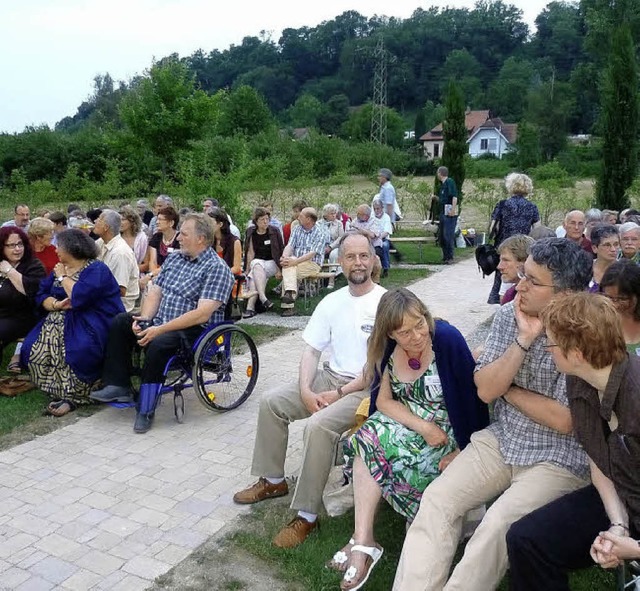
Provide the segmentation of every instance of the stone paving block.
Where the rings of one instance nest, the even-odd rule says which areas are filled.
[[[12,465],[24,459],[24,456],[11,450],[7,450],[0,453],[0,464]]]
[[[137,543],[149,545],[149,544],[153,544],[159,540],[164,536],[164,532],[160,529],[156,527],[142,527],[137,531],[130,535],[127,539],[127,541],[131,541]]]
[[[175,544],[168,544],[166,547],[155,555],[155,559],[173,565],[175,565],[179,563],[191,554],[192,550]]]
[[[31,556],[37,551],[34,546],[30,545],[11,553],[10,555],[6,557],[6,560],[16,566],[26,560]],[[19,536],[14,536],[13,540]]]
[[[151,509],[158,510],[156,511],[166,512],[172,508],[177,504],[177,501],[173,499],[159,495],[153,494],[148,494],[140,498],[140,504],[145,507]]]
[[[57,533],[63,536],[73,540],[78,540],[88,532],[92,533],[95,537],[94,527],[93,525],[84,523],[78,521],[68,523],[61,526]]]
[[[15,586],[15,591],[47,591],[53,588],[54,584],[42,578],[32,576],[23,583],[16,587]]]
[[[142,527],[141,524],[134,521],[116,516],[112,516],[98,524],[98,527],[103,530],[110,532],[123,537],[129,535]]]
[[[89,511],[90,511],[90,507],[87,506],[80,502],[69,504],[65,504],[59,511],[51,513],[47,518],[51,521],[60,524],[65,524],[76,521]]]
[[[30,509],[30,513],[35,516],[44,518],[48,518],[56,514],[64,512],[67,509],[52,501],[44,502],[35,506]]]
[[[15,567],[11,567],[2,573],[1,588],[14,589],[27,580],[31,577],[30,573],[28,571]]]
[[[143,490],[151,492],[157,490],[161,484],[161,482],[155,478],[153,478],[146,476],[139,476],[132,479],[129,484],[134,487],[139,488]]]
[[[110,590],[121,581],[125,579],[128,575],[124,572],[120,570],[116,570],[106,577],[102,577],[100,582],[93,589],[100,590]]]
[[[104,510],[114,506],[118,503],[118,499],[115,497],[101,493],[93,492],[88,495],[82,499],[83,504],[87,505],[92,508]]]
[[[102,551],[108,551],[115,546],[122,543],[123,538],[117,535],[110,532],[100,532],[87,543],[91,548]]]
[[[60,524],[50,521],[50,520],[34,516],[27,513],[23,513],[14,517],[9,523],[10,526],[25,532],[39,536],[47,535],[60,527]]]
[[[77,551],[83,547],[76,542],[57,533],[53,533],[33,543],[35,547],[51,555],[63,558],[70,554]]]
[[[25,504],[24,502],[16,498],[5,498],[0,505],[0,515],[11,515],[15,514],[17,510]]]
[[[122,501],[117,504],[109,509],[110,513],[125,518],[130,518],[133,514],[137,512],[141,509],[141,505],[137,503],[129,501]]]
[[[133,558],[122,566],[122,570],[145,579],[153,579],[168,571],[170,569],[170,565],[164,562],[148,557],[142,556],[138,556]]]
[[[204,533],[181,527],[177,527],[166,532],[163,538],[165,540],[176,545],[192,549],[196,548],[206,540],[208,536]]]
[[[2,560],[0,560],[0,574],[14,567],[12,564],[6,561]],[[2,580],[0,577],[0,581]]]
[[[102,552],[97,550],[92,550],[76,561],[77,565],[85,569],[105,577],[116,571],[118,571],[124,562],[123,560],[109,553]]]
[[[210,536],[216,534],[220,530],[226,525],[225,521],[218,519],[211,518],[207,517],[199,521],[193,526],[196,530],[204,533]]]
[[[133,478],[140,475],[143,471],[143,469],[136,466],[130,466],[121,469],[114,473],[109,476],[109,480],[121,483],[126,483]]]
[[[21,553],[30,552],[28,556],[16,563],[17,567],[27,570],[31,570],[32,566],[46,558],[47,558],[47,554],[41,551],[36,550],[32,547],[23,550]]]
[[[194,496],[178,503],[170,512],[171,515],[176,515],[176,513],[187,513],[203,517],[205,517],[211,514],[215,508],[216,504],[213,502],[201,499]]]
[[[81,569],[62,583],[63,588],[73,591],[86,591],[91,588],[102,580],[101,576],[85,569]]]
[[[141,578],[137,576],[133,575],[128,575],[120,581],[111,587],[111,591],[143,591],[148,588],[152,585],[152,581],[147,579]]]
[[[148,508],[141,508],[130,515],[130,519],[144,525],[155,527],[162,525],[170,516],[166,513]]]
[[[96,525],[101,522],[110,517],[111,513],[98,509],[90,509],[79,518],[79,522],[90,525]]]
[[[144,554],[148,547],[145,543],[135,542],[130,538],[128,538],[120,544],[112,548],[109,552],[110,554],[123,560],[123,562],[131,559],[137,556]]]
[[[65,561],[55,557],[47,557],[32,566],[29,570],[34,574],[43,578],[52,583],[59,584],[66,580],[78,571],[78,567]]]

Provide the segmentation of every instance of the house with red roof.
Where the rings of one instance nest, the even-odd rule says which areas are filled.
[[[478,157],[487,154],[491,154],[499,158],[512,149],[517,137],[517,124],[506,124],[498,117],[493,117],[489,110],[480,110],[474,111],[468,110],[465,114],[465,124],[468,134],[467,143],[469,147],[469,154],[473,157]],[[430,160],[442,157],[442,151],[444,146],[443,125],[440,123],[417,140],[422,143],[425,156]]]

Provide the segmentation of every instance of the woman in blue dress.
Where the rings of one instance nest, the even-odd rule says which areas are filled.
[[[21,353],[21,363],[28,368],[32,381],[52,399],[46,410],[54,416],[61,416],[75,409],[78,405],[90,403],[89,393],[94,382],[100,377],[110,322],[119,313],[124,311],[121,300],[119,287],[108,267],[96,259],[98,253],[95,243],[88,235],[77,229],[70,229],[57,234],[57,253],[60,261],[49,276],[43,280],[36,298],[36,303],[46,314],[26,337]]]

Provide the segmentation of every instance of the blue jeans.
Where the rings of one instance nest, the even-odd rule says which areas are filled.
[[[455,232],[458,216],[446,216],[443,214],[440,215],[440,240],[443,253],[443,261],[452,261],[454,257],[455,236]]]
[[[389,240],[386,239],[382,241],[382,247],[375,247],[376,253],[380,258],[381,260],[382,269],[390,269],[390,245]]]

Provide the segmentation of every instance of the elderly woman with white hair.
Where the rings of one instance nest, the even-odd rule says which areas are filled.
[[[339,208],[337,204],[328,203],[323,207],[322,214],[322,218],[316,223],[320,226],[325,229],[326,237],[325,256],[328,257],[329,264],[337,264],[338,256],[338,247],[341,237],[345,231],[341,220],[337,217],[339,212]],[[330,289],[334,288],[334,279],[330,278],[327,288]],[[336,275],[339,269],[337,268]]]
[[[527,175],[520,173],[511,173],[505,179],[505,188],[510,197],[502,200],[496,205],[491,216],[490,235],[495,235],[495,243],[496,247],[506,239],[517,234],[528,235],[532,228],[540,224],[540,216],[537,206],[527,198],[533,191],[533,183]],[[500,273],[496,271],[494,285],[488,299],[489,304],[500,304],[499,294],[501,283]]]

